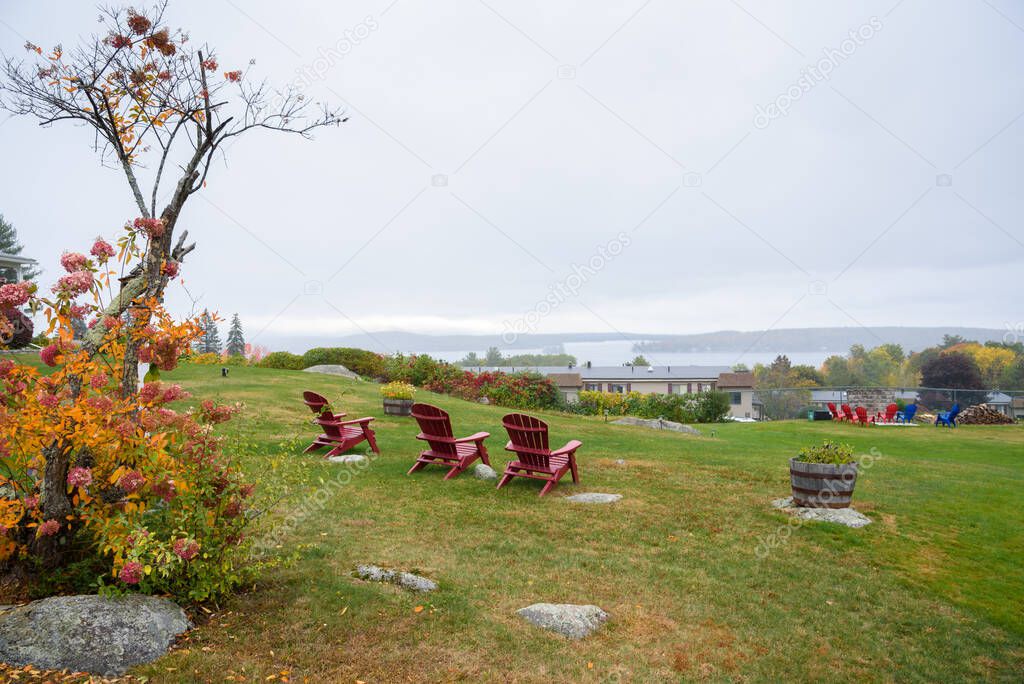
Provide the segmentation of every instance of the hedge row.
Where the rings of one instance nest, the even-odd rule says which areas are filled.
[[[572,405],[573,412],[588,415],[601,415],[622,416],[627,415],[651,419],[661,418],[682,423],[698,423],[721,422],[729,412],[730,406],[728,394],[718,391],[708,391],[686,394],[643,394],[638,392],[620,393],[613,393],[590,391],[580,391],[578,402]]]

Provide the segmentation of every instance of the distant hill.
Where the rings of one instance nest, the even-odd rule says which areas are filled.
[[[885,343],[897,343],[907,351],[917,351],[940,343],[945,335],[959,335],[968,340],[987,341],[1001,341],[1006,331],[997,329],[954,327],[892,327],[868,328],[854,327],[777,329],[765,331],[728,331],[664,337],[637,344],[638,351],[663,352],[738,351],[753,352],[823,352],[846,353],[854,343],[870,348]]]
[[[866,328],[854,327],[777,329],[766,331],[725,331],[680,335],[605,332],[569,333],[522,335],[509,344],[499,335],[432,335],[395,331],[384,331],[334,337],[296,335],[277,337],[266,334],[259,342],[275,350],[301,352],[316,346],[356,347],[381,352],[482,352],[492,346],[505,351],[550,349],[555,352],[562,343],[635,340],[637,352],[776,352],[780,353],[815,352],[846,353],[852,344],[861,344],[869,348],[888,342],[900,344],[907,351],[918,350],[940,343],[944,335],[959,335],[970,340],[1001,341],[1006,331],[997,329],[956,327],[893,327]]]

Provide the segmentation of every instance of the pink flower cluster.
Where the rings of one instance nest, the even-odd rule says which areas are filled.
[[[93,283],[93,274],[89,271],[80,270],[61,277],[51,290],[56,294],[71,298],[82,294],[90,289]]]
[[[79,467],[72,467],[68,473],[67,478],[67,483],[73,487],[85,487],[91,484],[93,480],[92,473],[89,468]]]
[[[128,561],[121,569],[119,573],[119,578],[123,583],[134,585],[139,583],[143,576],[143,568],[140,562],[134,561]]]
[[[101,238],[97,238],[92,247],[89,253],[102,262],[106,262],[111,257],[115,256],[115,250],[111,245]]]
[[[173,279],[179,274],[179,262],[172,260],[168,260],[163,263],[162,268],[162,274],[167,277]]]
[[[40,391],[37,397],[39,404],[43,407],[49,409],[54,409],[58,407],[60,402],[59,398],[55,394],[44,391]]]
[[[40,525],[38,530],[39,536],[51,536],[55,535],[60,531],[61,527],[60,523],[56,520],[51,519],[44,522]]]
[[[95,390],[100,390],[106,387],[109,382],[109,376],[103,372],[98,372],[90,377],[89,382],[90,386]]]
[[[132,470],[122,475],[117,482],[117,486],[128,494],[135,492],[142,488],[146,481],[145,477],[137,470]]]
[[[146,232],[151,239],[159,238],[163,235],[165,227],[163,220],[158,218],[149,219],[140,217],[135,219],[134,224],[134,228]]]
[[[151,487],[153,494],[163,499],[165,503],[168,503],[177,496],[177,492],[174,480],[166,478]]]
[[[178,557],[187,562],[191,560],[197,556],[200,548],[198,542],[182,538],[174,541],[172,547],[174,552]]]
[[[45,365],[52,367],[56,366],[57,361],[56,360],[57,356],[60,352],[59,347],[55,344],[51,344],[40,350],[40,358]]]
[[[32,292],[32,284],[28,282],[20,282],[18,283],[10,283],[0,286],[0,309],[8,309],[18,307],[25,305],[28,301]]]
[[[60,258],[60,262],[62,266],[68,273],[72,273],[86,269],[88,264],[88,260],[86,256],[80,253],[74,252],[64,252]]]

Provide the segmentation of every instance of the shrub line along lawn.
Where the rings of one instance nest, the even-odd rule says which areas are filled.
[[[1024,429],[1017,425],[889,430],[796,421],[702,426],[703,437],[607,424],[599,418],[540,413],[550,423],[553,443],[579,438],[580,486],[566,478],[547,498],[536,497],[541,484],[518,479],[500,491],[467,473],[446,483],[440,467],[405,476],[421,446],[413,419],[383,416],[377,384],[306,373],[237,367],[223,380],[217,367],[185,365],[163,379],[183,384],[196,398],[246,402],[247,410],[223,429],[228,444],[262,485],[264,501],[283,498],[267,522],[284,531],[278,554],[291,560],[266,567],[256,587],[234,598],[171,654],[138,672],[156,681],[257,681],[270,677],[295,681],[669,681],[697,679],[917,681],[1018,678],[1024,666],[1024,532],[1021,502]],[[787,458],[828,436],[880,457],[858,480],[854,503],[876,522],[859,531],[815,522],[794,526],[768,502],[788,494]],[[351,418],[373,414],[382,456],[338,479],[339,466],[300,452],[315,433],[299,394],[306,388],[323,394]],[[514,610],[536,602],[596,603],[612,617],[594,636],[575,643],[542,631],[515,617]],[[491,461],[499,472],[508,460],[500,409],[419,391],[417,398],[450,411],[456,433],[488,432]],[[415,571],[439,582],[440,590],[423,596],[351,577],[358,562]],[[618,492],[625,498],[610,506],[570,504],[562,497],[583,491]],[[779,543],[765,555],[772,534]]]

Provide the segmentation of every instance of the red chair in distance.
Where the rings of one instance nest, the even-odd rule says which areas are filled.
[[[427,442],[429,449],[421,452],[415,463],[407,474],[411,474],[431,464],[437,464],[450,468],[444,479],[449,480],[463,472],[478,458],[486,465],[490,465],[489,458],[483,441],[491,435],[486,432],[478,432],[468,437],[454,438],[449,414],[440,408],[425,403],[417,403],[412,406],[412,416],[416,419],[421,431],[416,438]]]
[[[890,403],[886,408],[884,414],[880,412],[875,415],[875,423],[890,423],[895,422],[895,418],[898,411],[898,405],[894,403]]]
[[[857,419],[853,412],[852,408],[847,404],[842,404],[841,409],[843,413],[843,419],[848,422],[852,423],[857,421]]]
[[[830,402],[827,405],[829,411],[831,415],[832,420],[841,422],[846,419],[838,411],[835,404]]]
[[[499,489],[514,477],[522,477],[541,480],[546,483],[538,496],[542,496],[550,491],[567,472],[571,472],[574,484],[580,481],[574,452],[583,444],[577,440],[572,440],[559,449],[549,450],[548,425],[537,418],[523,414],[514,413],[504,416],[503,424],[509,434],[510,440],[504,449],[516,453],[516,458],[507,465],[503,475],[497,486]]]
[[[856,422],[862,427],[869,425],[874,423],[874,418],[867,416],[867,410],[862,406],[857,406],[855,410],[856,414]]]

